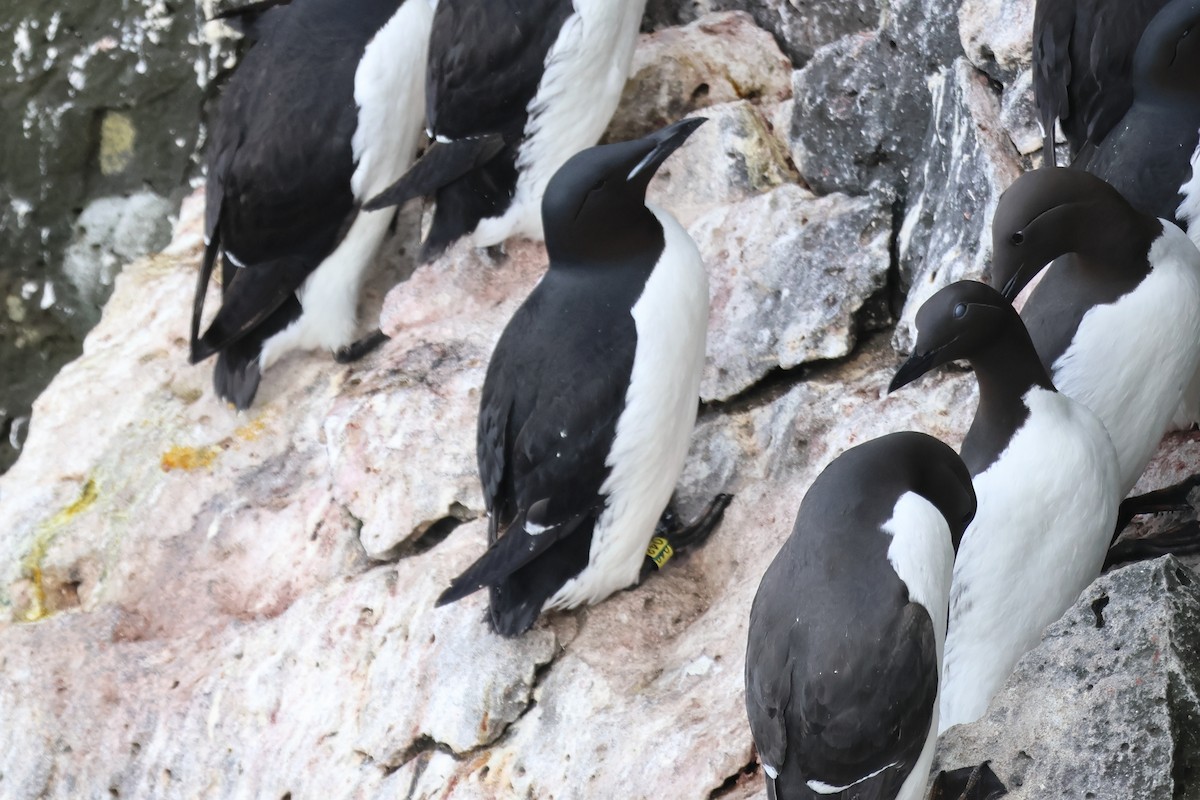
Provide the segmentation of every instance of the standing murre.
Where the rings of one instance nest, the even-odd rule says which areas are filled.
[[[360,211],[358,204],[400,176],[412,161],[421,136],[421,112],[427,42],[433,11],[431,0],[306,0],[269,11],[272,18],[229,82],[218,109],[209,150],[206,195],[206,250],[197,283],[191,329],[191,363],[218,354],[213,383],[218,395],[242,410],[252,403],[263,371],[290,349],[328,348],[344,359],[362,354],[347,347],[355,340],[357,301],[362,280],[392,221],[394,213]],[[217,258],[222,257],[222,306],[201,337],[203,303]]]
[[[1099,178],[1075,169],[1045,168],[1021,175],[1001,196],[993,221],[993,254],[991,282],[1011,300],[1048,264],[1054,260],[1020,312],[1037,351],[1059,391],[1089,407],[1107,428],[1120,461],[1122,497],[1130,491],[1141,475],[1185,397],[1185,389],[1200,369],[1200,250],[1172,223],[1137,212],[1116,190]]]
[[[1125,113],[1133,101],[1132,61],[1146,24],[1168,0],[1037,0],[1034,14],[1032,46],[1034,96],[1044,134],[1044,166],[1054,166],[1054,128],[1056,120],[1060,122],[1073,154],[1086,153],[1087,146],[1101,141]]]
[[[1044,628],[1062,615],[1100,572],[1110,542],[1121,495],[1117,454],[1101,421],[1086,406],[1056,391],[1017,312],[1002,295],[982,283],[961,280],[937,292],[917,312],[918,337],[912,356],[897,372],[888,390],[894,391],[939,365],[961,358],[970,361],[979,384],[979,406],[960,453],[972,476],[978,503],[977,515],[964,534],[954,566],[940,703],[940,730],[980,718],[1020,657],[1037,644]]]
[[[477,436],[478,465],[489,519],[489,549],[440,596],[438,606],[455,601],[485,586],[490,588],[489,618],[500,635],[515,636],[530,628],[541,611],[595,603],[638,580],[652,534],[681,472],[698,407],[699,383],[704,362],[709,301],[707,275],[695,244],[671,214],[644,203],[647,184],[660,165],[705,120],[689,118],[638,140],[588,149],[569,160],[549,182],[543,203],[549,269],[503,330],[490,361],[482,391]]]
[[[484,4],[468,0],[442,0],[435,14],[430,42],[427,84],[427,125],[434,142],[408,173],[366,206],[373,209],[403,203],[414,197],[435,195],[436,204],[431,227],[422,250],[422,260],[430,260],[459,238],[470,234],[474,247],[493,246],[516,234],[542,239],[541,199],[549,180],[571,155],[598,142],[615,110],[626,81],[646,0],[496,0]]]
[[[1194,242],[1200,242],[1200,226],[1191,224],[1200,213],[1200,146],[1200,29],[1200,0],[1172,0],[1147,25],[1132,61],[1133,102],[1121,119],[1079,164],[1116,188],[1137,211],[1175,222],[1189,231]]]
[[[832,461],[813,483],[802,502],[792,532],[762,578],[750,614],[745,673],[747,714],[772,799],[835,797],[923,800],[938,730],[938,695],[953,561],[960,539],[975,513],[976,501],[968,469],[950,447],[924,433],[893,433],[851,448]]]

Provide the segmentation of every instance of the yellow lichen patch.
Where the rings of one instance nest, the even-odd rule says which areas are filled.
[[[160,462],[163,471],[168,472],[174,469],[193,470],[209,467],[221,452],[220,448],[213,446],[200,447],[182,446],[173,446],[162,454]]]
[[[30,582],[31,588],[28,605],[18,611],[16,617],[18,621],[33,622],[46,618],[52,613],[47,604],[47,595],[44,579],[43,563],[50,545],[60,532],[61,528],[93,504],[98,496],[98,489],[94,479],[88,479],[82,488],[78,498],[41,525],[35,535],[33,547],[22,563],[23,576]]]
[[[105,115],[101,123],[99,157],[101,173],[105,175],[113,175],[124,171],[133,160],[136,133],[132,120],[125,114],[109,110]]]
[[[242,441],[248,442],[257,440],[267,428],[268,416],[265,412],[256,419],[235,429],[231,435],[211,445],[203,446],[173,446],[162,455],[160,462],[164,473],[173,469],[192,470],[210,467],[220,454]]]
[[[261,415],[260,417],[247,424],[242,426],[235,430],[234,437],[246,441],[252,441],[257,440],[266,429],[266,419]]]

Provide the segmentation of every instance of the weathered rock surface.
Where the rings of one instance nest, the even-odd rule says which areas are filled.
[[[240,418],[213,400],[207,367],[187,367],[183,334],[199,247],[195,201],[175,251],[128,267],[86,349],[42,397],[25,455],[0,482],[0,513],[10,531],[0,542],[0,602],[14,621],[0,624],[6,662],[0,684],[5,730],[23,730],[20,747],[7,746],[1,786],[12,795],[75,796],[81,787],[131,796],[172,796],[202,787],[208,796],[381,797],[418,785],[422,797],[561,796],[704,797],[732,778],[735,786],[752,783],[750,740],[742,718],[741,682],[745,618],[758,577],[788,529],[800,496],[817,469],[849,443],[912,424],[953,439],[970,405],[969,379],[930,382],[935,404],[915,392],[881,401],[881,389],[898,360],[878,335],[844,367],[820,367],[808,380],[730,412],[705,414],[680,492],[680,509],[691,515],[717,490],[738,493],[725,522],[706,549],[591,610],[552,616],[521,641],[505,643],[486,631],[481,595],[442,610],[431,607],[438,590],[482,550],[484,521],[467,521],[444,538],[427,524],[456,505],[478,512],[478,490],[467,479],[481,365],[504,320],[536,278],[540,247],[515,244],[506,263],[493,266],[479,252],[456,252],[417,273],[389,297],[383,323],[397,337],[375,356],[350,369],[317,354],[292,357],[268,371],[256,409]],[[672,769],[641,769],[651,752],[670,752]],[[395,486],[409,487],[392,508],[375,497]],[[367,552],[400,559],[395,565],[370,561]]]
[[[90,203],[76,221],[74,234],[63,258],[63,272],[74,288],[82,305],[81,313],[91,315],[98,321],[100,309],[110,293],[115,274],[124,264],[160,250],[169,242],[175,204],[151,192],[140,192],[127,197],[104,197]]]
[[[678,151],[679,162],[665,164],[651,182],[650,196],[669,195],[673,198],[672,213],[686,228],[712,209],[725,207],[768,191],[798,179],[781,141],[776,135],[763,112],[770,110],[744,101],[705,108],[704,116],[708,119]]]
[[[923,302],[944,285],[963,278],[983,279],[990,254],[992,217],[1001,192],[1021,174],[1021,164],[1011,140],[1000,128],[1000,105],[985,77],[960,58],[931,81],[936,108],[923,148],[926,157],[918,172],[914,164],[905,217],[898,236],[900,277],[909,294],[894,338],[898,350],[908,350],[916,336],[912,321]]]
[[[1009,84],[1018,73],[1030,65],[1034,4],[1025,0],[964,0],[958,11],[958,21],[963,50],[972,64],[995,80]]]
[[[724,400],[752,386],[773,369],[790,369],[806,362],[842,358],[852,353],[860,330],[858,314],[873,297],[886,313],[886,305],[876,297],[886,290],[891,232],[891,206],[879,199],[830,195],[819,199],[796,185],[785,185],[769,193],[715,211],[697,220],[689,230],[705,257],[711,273],[713,330],[708,339],[708,368],[701,390],[702,400]],[[782,232],[775,236],[762,236],[767,230]]]
[[[200,196],[190,197],[168,252],[127,265],[84,352],[39,398],[23,458],[0,482],[0,797],[433,798],[764,798],[744,714],[742,685],[746,616],[760,576],[789,530],[800,499],[819,470],[845,448],[892,430],[922,429],[957,444],[975,408],[974,379],[945,370],[892,397],[884,394],[908,334],[886,330],[910,284],[906,319],[925,292],[985,263],[987,216],[1031,141],[1020,41],[973,19],[1018,19],[1033,3],[908,0],[876,6],[730,1],[770,27],[793,57],[817,47],[788,100],[778,47],[737,13],[643,39],[642,67],[618,124],[641,126],[701,107],[710,119],[655,179],[650,197],[688,224],[709,266],[713,301],[702,410],[676,498],[682,517],[694,516],[717,491],[736,497],[707,546],[593,608],[547,616],[524,638],[507,642],[487,632],[482,594],[445,608],[432,607],[439,591],[483,550],[486,530],[474,468],[475,411],[487,360],[505,322],[542,273],[544,248],[514,240],[499,259],[459,246],[388,293],[381,320],[392,341],[357,365],[338,366],[325,354],[294,354],[269,370],[254,409],[238,416],[213,398],[209,365],[187,366],[185,336],[200,247]],[[1194,732],[1196,587],[1183,585],[1180,569],[1165,561],[1103,579],[1027,658],[1010,690],[1036,699],[992,708],[994,726],[955,730],[942,746],[947,766],[990,758],[1017,797],[1059,797],[1052,779],[1085,762],[1135,786],[1189,796],[1199,737]],[[1160,486],[1200,464],[1200,439],[1180,433],[1166,442],[1141,488]],[[1106,715],[1121,697],[1143,703],[1156,730],[1134,728],[1133,712],[1083,720],[1070,734],[1040,711]],[[388,251],[393,282],[409,276],[418,209],[407,209]],[[660,19],[693,22],[716,1],[650,3]],[[1096,629],[1090,602],[1106,592],[1105,629]],[[36,309],[45,287],[34,285],[20,307]],[[1106,637],[1120,630],[1131,637],[1118,653]]]
[[[1025,656],[982,720],[946,731],[941,740],[935,769],[950,769],[990,759],[993,771],[1007,786],[1013,800],[1054,797],[1152,800],[1195,797],[1200,785],[1200,577],[1170,557],[1119,569],[1097,580],[1059,621],[1048,628],[1039,647]]]
[[[755,25],[751,17],[743,12],[728,12],[708,15],[685,27],[668,28],[641,37],[620,105],[606,134],[606,140],[617,141],[639,137],[708,106],[745,100],[771,104],[791,97],[791,64],[768,33]]]
[[[79,4],[50,4],[12,0],[0,6],[0,232],[0,297],[5,305],[0,317],[0,438],[0,472],[17,456],[5,433],[16,420],[27,418],[32,400],[61,365],[78,354],[83,335],[97,321],[96,305],[107,297],[104,281],[78,294],[62,271],[62,261],[77,216],[93,199],[151,192],[175,209],[184,194],[200,134],[201,113],[216,51],[201,43],[195,5],[176,8],[161,0],[109,0]],[[153,250],[166,244],[161,236],[154,241]]]
[[[838,191],[863,195],[874,181],[883,181],[904,197],[903,182],[912,164],[922,162],[921,142],[934,108],[926,82],[961,54],[956,22],[957,3],[952,0],[904,0],[890,5],[877,30],[848,35],[817,50],[811,60],[795,74],[794,90],[796,100],[790,137],[792,154],[801,175],[819,193]]]

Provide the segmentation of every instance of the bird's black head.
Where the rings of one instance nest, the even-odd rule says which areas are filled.
[[[940,290],[927,300],[918,311],[916,318],[918,337],[912,354],[896,373],[889,387],[889,393],[910,383],[936,367],[957,359],[969,359],[996,344],[1015,327],[1023,328],[1020,318],[1010,302],[989,286],[975,281],[959,281]]]
[[[652,177],[664,161],[706,120],[702,118],[688,118],[640,139],[589,148],[570,158],[549,181],[544,195],[542,209],[546,247],[551,263],[583,263],[620,260],[639,252],[656,240],[661,241],[661,229],[653,215],[645,206],[645,192]]]
[[[1011,301],[1048,264],[1060,256],[1073,252],[1104,254],[1106,250],[1120,249],[1121,244],[1113,240],[1125,234],[1138,215],[1112,186],[1103,180],[1082,170],[1054,167],[1046,167],[1022,174],[1001,196],[992,223],[993,252],[990,283]]]
[[[953,449],[936,438],[923,434],[908,432],[904,436],[910,437],[901,443],[914,465],[914,490],[936,507],[945,519],[950,529],[953,548],[957,551],[963,535],[976,514],[977,500],[970,473],[965,463]]]
[[[1147,26],[1139,42],[1133,61],[1133,82],[1139,99],[1164,95],[1200,96],[1200,0],[1173,0],[1160,10]]]
[[[831,507],[841,514],[855,505],[859,496],[866,495],[896,499],[907,491],[919,495],[935,506],[945,519],[950,530],[952,543],[956,551],[964,533],[976,513],[977,501],[968,467],[954,450],[936,438],[920,432],[904,431],[885,435],[858,445],[842,453],[827,467],[813,487],[826,497],[834,497]]]

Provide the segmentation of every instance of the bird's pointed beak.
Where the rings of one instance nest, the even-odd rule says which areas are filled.
[[[692,117],[677,122],[660,130],[646,138],[654,147],[634,166],[627,177],[628,183],[642,177],[648,180],[668,157],[685,142],[690,135],[708,119],[703,117]]]
[[[889,394],[916,380],[936,366],[935,358],[938,351],[934,350],[924,354],[915,353],[899,368],[888,387]]]
[[[1021,277],[1026,265],[1022,263],[1018,269],[1006,283],[1001,292],[1004,298],[1012,302],[1024,287],[1020,282]]]

